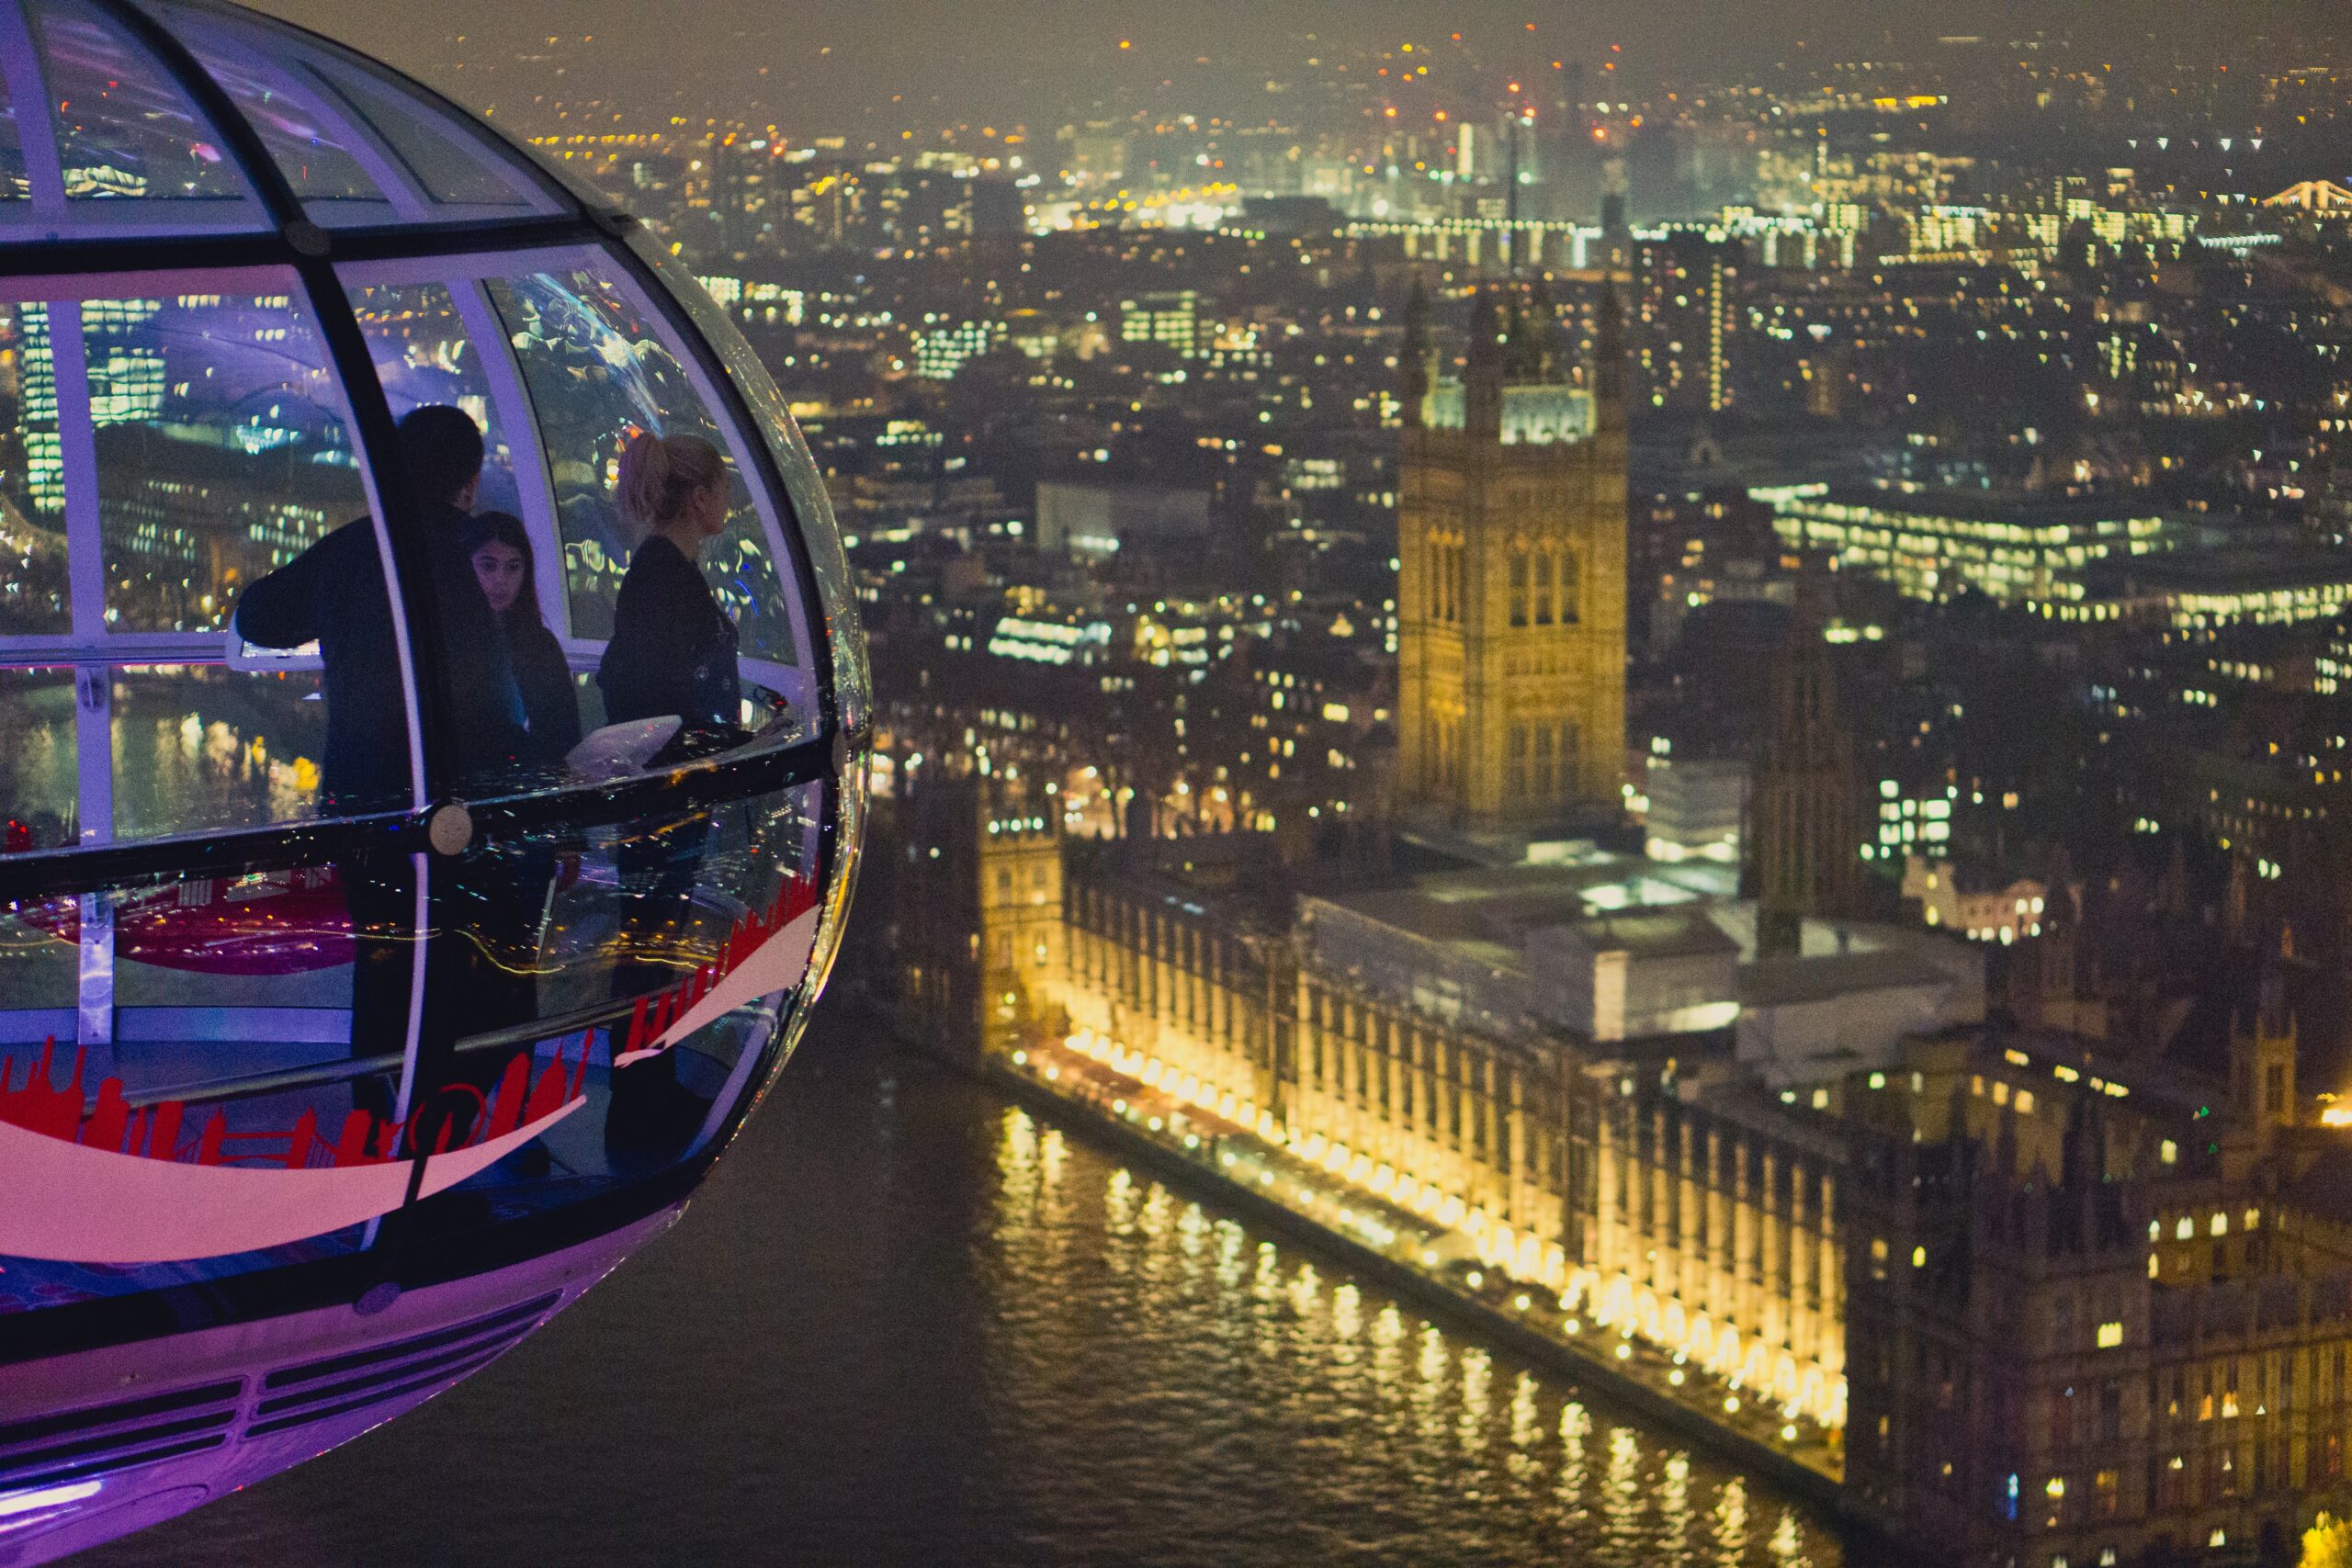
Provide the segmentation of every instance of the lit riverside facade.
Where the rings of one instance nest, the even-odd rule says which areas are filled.
[[[1440,976],[1350,974],[1319,954],[1313,921],[1251,890],[1250,835],[1118,848],[985,827],[1020,818],[998,807],[964,829],[983,888],[1003,861],[1015,898],[984,898],[978,943],[956,944],[990,968],[967,1049],[1001,1054],[1092,1033],[1157,1064],[1150,1080],[1452,1234],[1444,1256],[1559,1294],[1564,1316],[1682,1353],[1705,1398],[1769,1406],[1826,1438],[1850,1506],[1907,1538],[1936,1538],[1972,1563],[2131,1563],[2154,1548],[2243,1557],[2352,1502],[2343,1473],[2352,1434],[2352,1230],[2345,1226],[2352,1151],[2296,1097],[2294,1025],[2275,995],[2243,1010],[2234,1032],[2233,1088],[2123,1057],[2066,1034],[1971,1026],[1906,1042],[1880,1066],[1782,1086],[1740,1065],[1726,1031],[1600,1043],[1548,1024],[1512,1026],[1435,1001]]]

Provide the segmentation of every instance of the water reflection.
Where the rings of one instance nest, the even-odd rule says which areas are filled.
[[[1037,1563],[1198,1568],[1548,1563],[1841,1568],[1838,1544],[1764,1483],[1740,1477],[1300,1248],[1155,1182],[968,1084],[889,1056],[860,1014],[819,1028],[707,1193],[672,1235],[475,1382],[339,1452],[92,1559],[92,1568],[503,1567],[519,1562]]]
[[[1840,1549],[1818,1524],[1778,1500],[1758,1511],[1749,1482],[1671,1441],[1587,1404],[1566,1381],[1522,1366],[1286,1243],[1268,1238],[1057,1133],[1020,1108],[1005,1108],[997,1131],[998,1210],[987,1217],[989,1270],[999,1300],[1053,1304],[1052,1339],[998,1349],[1021,1365],[1080,1353],[1060,1333],[1115,1325],[1115,1340],[1086,1359],[1104,1383],[1109,1426],[1067,1433],[1092,1467],[1133,1465],[1152,1495],[1183,1495],[1211,1516],[1185,1528],[1225,1530],[1225,1562],[1318,1561],[1366,1555],[1383,1561],[1523,1561],[1567,1554],[1579,1562],[1836,1565]],[[1216,1519],[1260,1486],[1278,1492],[1288,1547],[1269,1556],[1246,1546],[1266,1520]],[[1012,1398],[1046,1396],[1014,1381],[1000,1386]]]

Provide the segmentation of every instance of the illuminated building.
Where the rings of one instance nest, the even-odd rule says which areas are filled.
[[[2231,1093],[2167,1072],[2099,1058],[2064,1036],[1929,1043],[1849,1117],[1857,1125],[1857,1177],[1849,1208],[1852,1403],[1847,1484],[1863,1507],[1951,1540],[1977,1560],[2134,1562],[2145,1551],[2275,1551],[2346,1497],[2344,1432],[2352,1414],[2352,1238],[2336,1201],[2347,1161],[2341,1133],[2309,1116],[2295,1095],[2295,1024],[2273,974],[2254,987],[2231,1024]]]
[[[2041,881],[2023,876],[2002,877],[1966,863],[1914,853],[1906,855],[1901,896],[1907,901],[1917,901],[1925,925],[1962,935],[1971,941],[1997,942],[2004,946],[2041,934],[2049,891]]]
[[[1184,289],[1144,294],[1120,301],[1120,338],[1125,343],[1148,343],[1164,345],[1184,358],[1193,357],[1200,337],[1200,299],[1195,290]]]
[[[1863,859],[1889,861],[1917,854],[1931,860],[1949,856],[1953,809],[1959,794],[1956,784],[1907,793],[1900,780],[1881,779],[1875,803],[1875,835],[1865,835]]]
[[[1596,358],[1594,429],[1581,440],[1504,441],[1506,383],[1544,386],[1564,381],[1538,322],[1524,323],[1518,343],[1507,342],[1493,300],[1482,294],[1473,310],[1461,425],[1424,425],[1419,411],[1428,388],[1424,325],[1408,325],[1398,516],[1400,563],[1398,608],[1400,807],[1473,825],[1535,824],[1619,808],[1624,724],[1626,496],[1623,349],[1613,304],[1605,303]]]
[[[1973,497],[1956,491],[1914,492],[1800,487],[1770,495],[1781,537],[1792,545],[1833,555],[1842,565],[1884,579],[1910,597],[1942,601],[1971,586],[2000,602],[2078,606],[2090,597],[2087,569],[2097,562],[2139,555],[2157,547],[2165,527],[2160,516],[2096,501]]]
[[[1682,230],[1639,245],[1632,351],[1638,394],[1656,409],[1717,414],[1732,406],[1734,396],[1730,377],[1731,344],[1737,331],[1739,272],[1744,257],[1741,244],[1716,232]]]
[[[1706,761],[1653,754],[1647,769],[1646,854],[1654,860],[1671,862],[1695,857],[1737,863],[1741,854],[1741,835],[1747,817],[1750,773],[1747,764],[1733,761]]]
[[[1197,546],[1210,532],[1210,495],[1206,491],[1049,479],[1037,484],[1035,537],[1038,549],[1099,561],[1124,552]]]
[[[1250,902],[1206,892],[1230,877],[1212,840],[1201,840],[1199,859],[1179,858],[1174,864],[1121,867],[1113,850],[1073,851],[1062,887],[1065,968],[1049,978],[1049,996],[1072,1024],[1117,1040],[1222,1097],[1248,1102],[1273,1125],[1286,1117],[1285,1070],[1295,1060],[1295,965],[1279,921]]]
[[[1846,1423],[1846,1186],[1842,1144],[1830,1119],[1736,1087],[1710,1096],[1702,1082],[1681,1093],[1673,1067],[1627,1066],[1600,1077],[1591,1248],[1575,1292],[1598,1322],[1684,1352],[1749,1401],[1766,1401],[1838,1428]]]
[[[2100,567],[2028,596],[2026,607],[2057,623],[2207,631],[2239,626],[2291,626],[2335,617],[2352,606],[2352,557],[2335,549],[2291,548],[2277,550],[2230,550],[2145,556]]]
[[[951,380],[967,361],[989,352],[1004,339],[1001,323],[967,321],[926,325],[917,333],[917,375],[928,379]]]

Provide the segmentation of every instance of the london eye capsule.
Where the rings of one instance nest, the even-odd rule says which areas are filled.
[[[512,1347],[673,1217],[792,1048],[837,948],[856,858],[869,689],[841,546],[819,478],[775,387],[711,299],[642,229],[427,89],[324,39],[208,0],[0,0],[0,1561],[41,1562],[169,1517],[322,1450],[451,1385]]]

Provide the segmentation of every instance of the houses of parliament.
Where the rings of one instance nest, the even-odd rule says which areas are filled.
[[[1615,1366],[1652,1357],[1662,1396],[1787,1450],[1857,1516],[1967,1562],[2064,1568],[2274,1553],[2323,1510],[2352,1514],[2352,1233],[2336,1201],[2352,1164],[2294,1078],[2298,1022],[2274,976],[2254,973],[2227,1020],[2227,1070],[2208,1077],[1989,1001],[1983,945],[1862,907],[1856,759],[1818,622],[1799,607],[1752,760],[1747,878],[1603,848],[1624,786],[1625,441],[1612,306],[1601,300],[1595,364],[1575,373],[1533,289],[1507,304],[1476,298],[1459,377],[1433,373],[1428,310],[1416,306],[1401,366],[1399,620],[1394,824],[1421,852],[1292,863],[1263,832],[1079,837],[1067,832],[1044,752],[987,771],[953,761],[978,715],[906,705],[881,744],[938,760],[877,799],[863,922],[899,1032],[947,1058],[1107,1106],[1147,1105],[1256,1160],[1295,1160],[1366,1214],[1441,1235],[1415,1262],[1569,1328]],[[1572,834],[1577,853],[1540,863],[1524,847]]]

